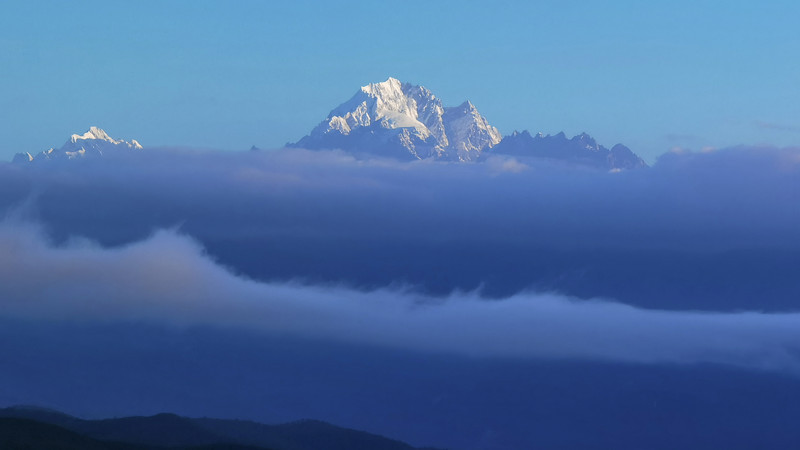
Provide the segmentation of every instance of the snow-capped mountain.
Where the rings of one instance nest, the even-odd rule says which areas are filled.
[[[401,82],[393,77],[385,81],[364,86],[349,100],[331,111],[327,117],[305,137],[286,146],[313,149],[340,149],[351,152],[374,154],[408,160],[427,158],[454,161],[476,161],[495,154],[527,158],[547,158],[574,164],[608,170],[631,169],[648,165],[625,145],[618,144],[609,149],[600,145],[585,132],[570,139],[562,133],[553,136],[540,134],[533,136],[526,131],[503,137],[478,111],[469,100],[456,107],[444,107],[441,101],[424,87]]]
[[[555,135],[544,135],[540,133],[532,135],[527,131],[515,132],[507,136],[487,154],[502,154],[525,158],[529,157],[544,158],[603,169],[610,170],[632,169],[647,166],[646,162],[624,145],[616,144],[610,150],[596,142],[594,138],[584,132],[570,139],[562,132]]]
[[[59,149],[51,148],[34,156],[29,153],[18,153],[13,157],[13,162],[20,163],[38,162],[49,160],[63,160],[98,157],[109,153],[138,150],[143,148],[136,140],[127,141],[112,138],[102,129],[93,126],[83,135],[73,134]]]
[[[364,86],[349,100],[336,108],[308,135],[290,146],[313,149],[338,148],[350,151],[376,154],[404,159],[423,159],[430,158],[461,161],[475,161],[482,151],[499,143],[502,138],[498,130],[490,125],[469,101],[457,107],[444,107],[441,101],[426,88],[401,82],[393,77],[385,81]]]
[[[542,158],[605,170],[619,170],[646,167],[646,163],[626,146],[618,144],[609,149],[597,143],[592,137],[585,133],[569,138],[562,132],[555,135],[531,135],[528,131],[516,132],[504,137],[482,116],[471,102],[467,101],[456,107],[444,107],[441,100],[424,87],[401,82],[393,77],[385,81],[364,86],[349,100],[331,111],[328,117],[298,142],[286,146],[313,149],[339,149],[356,153],[364,153],[407,160],[428,159],[463,162],[480,161],[492,155],[507,155],[519,158]],[[103,130],[93,126],[85,134],[74,134],[58,149],[51,148],[38,154],[16,153],[12,162],[23,164],[99,157],[105,155],[117,155],[143,148],[136,140],[127,141],[112,138]]]

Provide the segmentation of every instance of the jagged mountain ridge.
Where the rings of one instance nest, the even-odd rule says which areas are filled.
[[[632,169],[648,165],[625,145],[618,144],[609,149],[597,143],[592,137],[584,132],[568,140],[563,132],[553,136],[538,134],[534,137],[527,131],[503,137],[478,111],[469,100],[456,107],[444,107],[441,101],[425,88],[390,78],[385,81],[364,86],[349,100],[332,110],[327,117],[306,136],[286,146],[313,149],[341,149],[349,152],[373,154],[407,160],[432,159],[463,162],[480,160],[494,154],[559,160],[567,163],[609,170]]]
[[[568,139],[563,131],[555,135],[546,135],[539,133],[532,135],[526,130],[522,132],[515,131],[511,135],[504,137],[500,143],[485,154],[500,154],[518,157],[546,158],[553,160],[561,160],[576,164],[611,170],[633,169],[647,166],[646,162],[627,147],[621,144],[616,144],[610,149],[598,144],[595,139],[584,132]]]
[[[314,149],[339,148],[349,151],[377,154],[411,160],[429,158],[460,161],[474,161],[479,157],[480,152],[497,144],[502,138],[498,130],[490,125],[469,101],[455,107],[444,107],[441,100],[424,87],[401,82],[393,77],[385,81],[364,86],[349,100],[336,108],[309,134],[290,146]]]
[[[427,88],[402,82],[391,77],[387,81],[365,85],[349,100],[332,110],[327,117],[306,136],[286,146],[313,149],[340,149],[348,152],[369,154],[406,160],[429,159],[460,162],[481,161],[492,155],[507,155],[523,159],[532,158],[544,158],[569,164],[614,171],[647,167],[645,161],[624,145],[618,143],[609,149],[599,144],[585,132],[570,139],[562,132],[555,135],[531,134],[527,131],[513,133],[504,137],[482,116],[471,102],[466,101],[456,107],[447,107]],[[92,126],[85,134],[73,134],[61,148],[43,151],[35,156],[29,153],[17,153],[12,160],[17,163],[94,158],[143,148],[136,140],[127,141],[112,138],[102,129]]]
[[[91,126],[88,131],[82,134],[73,134],[59,149],[51,148],[41,152],[35,156],[27,152],[15,154],[12,161],[16,163],[35,162],[50,160],[64,160],[99,157],[110,152],[141,150],[143,147],[135,140],[127,141],[110,137],[105,131],[95,126]]]

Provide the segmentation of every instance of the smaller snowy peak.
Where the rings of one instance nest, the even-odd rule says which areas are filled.
[[[62,160],[79,159],[89,157],[99,157],[105,154],[126,151],[140,150],[144,147],[135,140],[128,141],[113,138],[100,128],[93,126],[83,134],[72,134],[68,140],[58,149],[52,148],[45,150],[34,156],[29,153],[17,153],[11,162],[18,163],[30,163],[51,160]]]
[[[142,147],[135,139],[128,142],[120,139],[116,140],[111,137],[102,129],[95,126],[91,126],[88,131],[81,135],[73,134],[67,142],[67,144],[79,144],[79,141],[92,141],[92,140],[108,142],[115,145],[125,145],[132,148],[141,149]]]
[[[502,141],[502,136],[496,128],[490,125],[486,119],[482,117],[473,104],[469,100],[456,107],[445,108],[443,119],[447,135],[451,141],[450,151],[455,153],[451,157],[460,161],[470,161],[477,160],[483,150],[493,147]]]

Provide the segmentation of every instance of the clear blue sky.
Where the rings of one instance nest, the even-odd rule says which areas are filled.
[[[625,143],[650,161],[673,146],[699,148],[747,144],[800,145],[800,3],[789,1],[742,2],[700,0],[659,2],[613,0],[529,2],[412,1],[372,2],[245,1],[85,2],[4,1],[0,24],[0,158],[7,159],[16,151],[37,152],[63,143],[69,135],[97,124],[115,137],[139,139],[144,146],[179,145],[229,149],[272,148],[301,137],[362,85],[392,77],[428,87],[449,106],[469,98],[503,134],[518,130],[593,134],[602,144]]]

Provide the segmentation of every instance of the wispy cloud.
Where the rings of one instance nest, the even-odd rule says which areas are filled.
[[[779,123],[764,121],[757,121],[754,123],[757,128],[762,129],[779,131],[794,132],[800,132],[800,125],[794,125]]]
[[[486,357],[534,358],[564,358],[652,363],[722,363],[754,368],[800,371],[800,313],[766,314],[755,312],[723,313],[646,310],[602,299],[578,301],[558,294],[527,292],[502,299],[486,300],[477,293],[453,293],[445,298],[434,298],[399,289],[355,290],[348,287],[258,282],[236,276],[208,258],[198,243],[173,231],[159,231],[146,240],[118,248],[104,248],[86,240],[73,241],[63,246],[53,246],[33,225],[6,222],[0,226],[0,316],[7,318],[96,322],[146,322],[172,326],[206,325],[281,335],[393,347],[422,352],[441,352]]]

